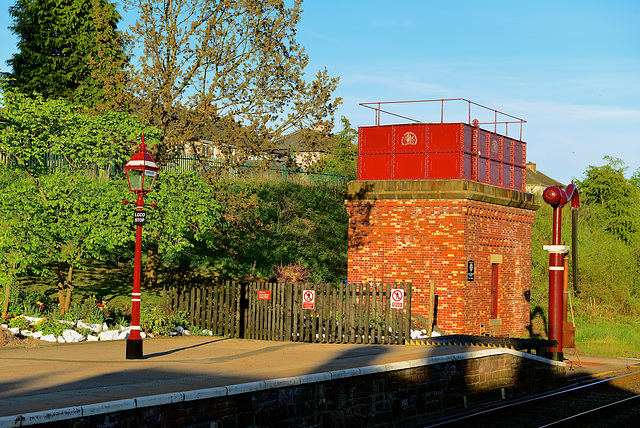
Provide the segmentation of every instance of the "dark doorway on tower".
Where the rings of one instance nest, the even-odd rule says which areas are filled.
[[[498,310],[499,282],[499,263],[491,263],[491,287],[490,310],[490,315],[491,319],[498,319]]]

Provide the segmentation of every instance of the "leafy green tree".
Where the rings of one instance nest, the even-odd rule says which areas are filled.
[[[147,196],[157,204],[156,208],[149,208],[149,225],[144,227],[143,230],[148,241],[147,262],[145,276],[145,286],[152,288],[157,284],[158,270],[162,261],[167,265],[172,266],[178,265],[185,259],[184,254],[196,244],[211,235],[212,231],[220,226],[222,214],[222,207],[217,199],[215,189],[198,172],[161,172],[158,179],[158,187]],[[152,247],[157,244],[157,248]]]
[[[59,297],[63,309],[68,308],[71,297],[73,270],[82,266],[85,257],[100,257],[100,249],[122,245],[132,235],[123,228],[125,216],[121,201],[126,190],[124,183],[117,184],[89,172],[102,171],[111,165],[123,165],[131,154],[130,148],[138,142],[143,130],[137,119],[127,114],[110,112],[103,115],[91,115],[83,113],[78,106],[60,99],[45,100],[39,95],[31,97],[4,87],[1,100],[3,108],[0,112],[0,154],[15,168],[29,176],[28,180],[20,181],[22,187],[2,195],[2,200],[11,201],[15,192],[21,193],[32,219],[28,224],[29,232],[42,238],[40,248],[45,248],[48,260],[57,264]],[[18,226],[11,219],[11,209],[4,207],[2,224]],[[146,129],[150,143],[157,140],[158,130]],[[39,258],[41,253],[34,253],[32,257]],[[57,164],[54,172],[53,163]]]
[[[33,209],[38,200],[33,200],[26,184],[28,177],[16,173],[4,165],[0,169],[0,284],[4,285],[4,294],[2,312],[6,314],[9,308],[9,297],[11,293],[11,287],[17,276],[29,273],[47,273],[44,263],[48,256],[45,243],[47,238],[33,229],[39,229],[38,225],[43,220],[37,216],[37,210]],[[15,209],[18,201],[19,209]]]
[[[125,67],[127,60],[124,50],[124,40],[117,30],[117,23],[121,18],[115,8],[115,4],[107,0],[16,0],[16,4],[8,9],[15,22],[9,27],[18,39],[18,52],[7,62],[12,68],[11,75],[16,86],[23,92],[29,94],[37,92],[48,98],[71,98],[86,105],[92,105],[112,96],[117,75]]]
[[[347,118],[343,116],[341,119],[343,129],[338,133],[335,145],[330,151],[323,162],[323,171],[347,175],[356,176],[357,172],[357,161],[358,147],[357,142],[358,132],[351,128],[351,124]]]
[[[596,217],[606,231],[625,242],[629,243],[640,229],[640,219],[636,208],[640,202],[640,189],[624,176],[627,168],[621,159],[605,156],[606,166],[589,166],[585,173],[585,178],[577,182],[582,201],[590,207],[591,214]]]
[[[327,135],[332,128],[332,116],[341,100],[331,98],[339,79],[330,78],[326,70],[318,72],[314,81],[309,83],[304,80],[308,58],[295,38],[296,26],[301,17],[301,0],[295,0],[291,8],[286,7],[284,0],[125,0],[125,4],[136,9],[140,17],[130,31],[131,44],[142,52],[130,69],[131,107],[147,122],[162,130],[161,143],[154,148],[153,155],[161,165],[183,151],[186,145],[202,138],[209,140],[225,152],[227,162],[242,164],[252,156],[264,157],[277,139],[295,129],[323,129]]]

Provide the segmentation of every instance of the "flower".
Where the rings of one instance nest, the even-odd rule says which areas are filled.
[[[44,304],[42,302],[38,301],[35,304],[41,308],[44,308]]]

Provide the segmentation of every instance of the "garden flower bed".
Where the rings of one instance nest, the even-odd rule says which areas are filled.
[[[30,338],[44,343],[74,343],[86,341],[124,340],[128,338],[131,328],[129,324],[130,318],[124,308],[109,308],[108,304],[91,297],[77,303],[60,316],[60,308],[47,297],[19,290],[11,299],[8,313],[2,313],[3,322],[1,326],[4,338],[12,336],[16,339]],[[142,338],[157,336],[198,335],[212,335],[211,331],[200,331],[189,324],[186,312],[167,314],[156,306],[142,308],[140,319],[141,334]],[[8,338],[5,342],[12,341]]]

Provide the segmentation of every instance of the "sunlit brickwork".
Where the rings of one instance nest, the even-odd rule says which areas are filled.
[[[531,228],[537,206],[532,203],[519,204],[525,208],[464,198],[433,198],[433,192],[426,192],[423,199],[416,191],[396,199],[368,198],[346,200],[346,205],[350,219],[349,230],[348,281],[353,282],[390,282],[409,281],[413,284],[412,312],[428,316],[430,282],[434,279],[437,298],[437,326],[448,334],[490,334],[515,336],[526,334],[530,321],[529,295],[531,268]],[[491,285],[492,263],[498,264],[497,317],[491,318]],[[473,281],[468,280],[466,263],[474,260],[475,272]]]

